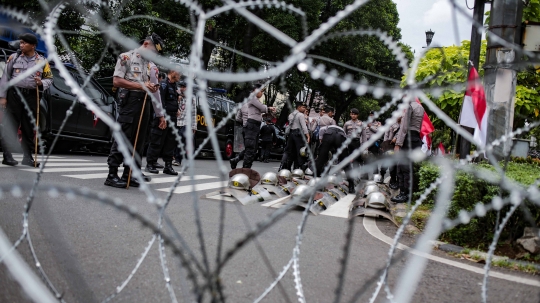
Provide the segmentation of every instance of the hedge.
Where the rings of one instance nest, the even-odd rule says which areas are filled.
[[[448,214],[448,218],[456,218],[461,208],[471,212],[479,201],[488,205],[495,195],[508,196],[507,192],[501,192],[500,186],[491,184],[468,173],[459,170],[455,177],[455,188]],[[497,211],[491,211],[481,218],[473,218],[467,225],[459,225],[441,235],[440,239],[458,245],[485,249],[491,243],[497,223]],[[513,241],[522,236],[524,227],[531,226],[531,222],[527,221],[524,213],[525,209],[529,211],[536,226],[540,226],[540,208],[526,200],[522,207],[514,213],[504,229],[499,241]],[[509,162],[507,166],[506,175],[509,179],[520,183],[525,186],[533,184],[540,176],[540,167],[539,162],[525,159],[519,160],[513,162]],[[415,172],[416,190],[413,195],[416,200],[439,175],[439,168],[433,164],[425,162],[421,164]],[[436,189],[428,197],[424,203],[433,206],[436,193]],[[494,167],[486,163],[472,165],[494,171]],[[511,207],[507,206],[501,210],[501,219]]]

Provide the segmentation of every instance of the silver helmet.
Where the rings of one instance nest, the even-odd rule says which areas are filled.
[[[366,197],[367,206],[373,208],[385,208],[386,206],[386,197],[380,192],[372,192]]]
[[[313,178],[306,184],[310,187],[314,187],[315,189],[315,185],[317,190],[324,188],[324,184],[321,183],[317,186],[316,186],[317,184],[320,180],[320,178],[316,177],[314,178]]]
[[[231,178],[229,182],[229,187],[236,189],[247,190],[249,190],[250,186],[250,182],[248,176],[244,174],[237,174],[232,177]]]
[[[383,183],[384,179],[383,181],[382,175],[378,174],[374,174],[373,177],[373,181],[375,181],[377,183]]]
[[[301,155],[299,156],[306,157],[308,156],[307,146],[306,148],[305,146],[301,148],[299,154]]]
[[[296,186],[292,194],[292,196],[303,196],[307,195],[307,194],[309,190],[310,186],[302,184],[297,186]]]
[[[290,171],[286,169],[283,169],[278,172],[278,176],[284,177],[287,181],[290,181],[292,179],[292,175]]]
[[[339,177],[334,175],[332,175],[328,177],[328,183],[334,186],[335,186],[339,185],[340,181],[341,181]]]
[[[304,171],[301,169],[294,169],[292,173],[292,177],[297,178],[303,179],[304,177]]]
[[[278,184],[278,180],[277,175],[275,172],[266,172],[262,177],[261,179],[261,183],[264,184],[272,185],[276,185]]]
[[[370,185],[377,185],[377,183],[375,181],[371,180],[367,181],[366,180],[364,187],[366,187]]]
[[[380,190],[379,186],[377,185],[369,185],[365,187],[364,192],[364,196],[368,196],[370,194],[374,192],[379,192]]]
[[[308,167],[305,171],[305,174],[308,175],[312,176],[313,175],[313,171],[309,168]]]

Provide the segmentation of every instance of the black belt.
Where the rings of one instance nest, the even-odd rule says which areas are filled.
[[[30,88],[32,89],[26,88],[16,87],[21,93],[22,94],[27,95],[31,94],[35,94],[36,93],[36,89],[34,88]],[[14,89],[13,87],[13,92],[16,93],[15,87]]]
[[[129,97],[135,97],[135,98],[139,97],[143,97],[147,94],[146,93],[145,91],[131,91],[130,89],[129,93]]]
[[[259,124],[260,126],[261,122],[262,121],[258,121],[254,119],[249,118],[248,120],[247,118],[247,123],[250,123]]]

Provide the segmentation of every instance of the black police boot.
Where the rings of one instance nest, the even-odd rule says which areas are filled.
[[[237,157],[231,158],[230,161],[230,165],[231,169],[236,169],[237,165],[240,160],[238,156]]]
[[[391,180],[389,184],[389,188],[393,189],[394,190],[398,189],[399,187],[399,186],[397,182],[393,180]]]
[[[7,153],[6,151],[3,155],[3,159],[2,164],[11,166],[15,166],[18,165],[19,162],[15,160],[11,154],[12,153]]]
[[[145,168],[145,171],[150,173],[157,174],[159,173],[159,170],[157,168],[156,163],[151,163],[149,162]]]
[[[123,187],[125,187],[127,186],[127,182],[129,174],[129,168],[125,168],[121,178],[122,181],[125,182],[126,186]],[[133,177],[133,173],[132,172],[129,184],[130,187],[139,187],[140,185],[138,181]]]
[[[409,197],[407,192],[404,190],[400,190],[400,193],[395,197],[391,199],[392,202],[399,203],[404,203],[408,202]]]
[[[39,167],[40,163],[34,161],[34,159],[30,156],[24,156],[21,164],[27,166],[35,167]]]
[[[165,165],[163,171],[164,174],[173,175],[178,175],[178,172],[175,171],[172,166],[172,162],[165,162]]]
[[[109,173],[106,180],[105,181],[104,185],[113,187],[118,188],[125,188],[127,185],[127,183],[118,177],[118,168],[116,167],[110,167],[109,169]]]
[[[155,162],[154,165],[155,168],[160,169],[164,168],[164,166],[158,162]]]
[[[351,180],[347,183],[349,183],[348,189],[349,189],[348,193],[351,194],[356,194],[354,182],[355,181]]]

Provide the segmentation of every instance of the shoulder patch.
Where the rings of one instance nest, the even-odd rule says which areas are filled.
[[[161,84],[162,89],[166,89],[167,85],[168,84],[164,81],[162,81]]]
[[[127,54],[123,53],[125,54],[121,54],[119,57],[121,65],[126,65],[127,63],[130,59],[130,58]]]

